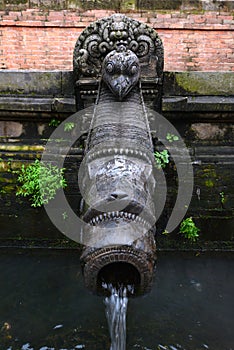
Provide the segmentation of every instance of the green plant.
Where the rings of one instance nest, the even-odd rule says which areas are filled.
[[[165,168],[166,166],[169,162],[169,154],[167,150],[164,150],[160,152],[156,151],[154,153],[155,160],[155,164],[158,169]]]
[[[67,212],[66,211],[62,213],[62,216],[64,220],[67,220],[68,216]]]
[[[221,202],[223,205],[225,202],[225,195],[223,191],[219,193]]]
[[[180,230],[179,232],[187,239],[193,242],[194,242],[198,239],[199,235],[198,233],[200,230],[195,224],[192,218],[193,217],[189,217],[182,221],[180,225]]]
[[[51,164],[45,164],[38,160],[33,161],[35,162],[28,166],[22,165],[21,170],[14,171],[18,176],[17,180],[20,184],[15,195],[24,197],[29,196],[32,203],[31,206],[35,207],[39,207],[47,203],[54,198],[58,189],[67,187],[66,181],[64,177],[64,169],[60,169],[56,166]]]
[[[66,122],[64,126],[64,130],[65,132],[69,132],[69,131],[73,130],[74,126],[75,128],[75,123],[71,122]]]
[[[179,139],[179,137],[173,134],[169,133],[167,133],[166,138],[170,143],[176,141],[180,140]]]
[[[49,125],[49,126],[56,127],[61,123],[59,120],[54,118],[55,119],[51,119]]]

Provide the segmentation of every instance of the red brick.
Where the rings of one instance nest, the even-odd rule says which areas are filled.
[[[172,15],[170,14],[164,14],[158,13],[157,16],[157,18],[163,18],[168,19],[172,17]]]
[[[1,25],[8,26],[14,26],[15,25],[15,21],[14,20],[10,20],[4,19],[1,21]]]
[[[194,17],[193,20],[195,23],[206,23],[207,22],[207,18],[204,16],[196,16],[198,17]]]
[[[32,27],[36,27],[40,26],[39,27],[44,25],[43,21],[36,21],[28,20],[26,21],[20,21],[15,24],[18,26]]]
[[[187,13],[175,12],[171,14],[171,17],[174,18],[187,18],[188,14]]]
[[[88,11],[84,14],[68,11],[51,11],[45,22],[46,13],[38,10],[24,11],[18,22],[11,19],[4,13],[2,14],[3,18],[1,32],[1,43],[0,62],[2,62],[0,68],[17,69],[35,69],[48,70],[55,69],[68,70],[72,69],[72,56],[75,43],[81,31],[95,19],[108,16],[114,11]],[[133,13],[129,15],[142,21],[147,21],[147,17],[153,26],[158,28],[157,30],[163,41],[165,49],[165,69],[168,70],[233,70],[234,59],[232,50],[234,39],[233,33],[230,29],[233,24],[231,16],[218,16],[214,13],[206,15],[186,15],[180,16],[179,12],[172,15],[158,14],[159,17],[155,18],[155,13],[150,13],[143,17]],[[225,24],[219,23],[225,19],[227,21],[232,21]],[[11,18],[14,18],[14,11]]]
[[[228,20],[232,20],[233,21],[234,20],[234,16],[226,15],[219,15],[218,17],[219,19]]]

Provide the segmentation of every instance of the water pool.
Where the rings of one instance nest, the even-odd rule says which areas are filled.
[[[25,350],[32,349],[36,350],[63,349],[109,350],[110,342],[103,301],[102,297],[91,294],[84,286],[79,261],[79,255],[74,251],[56,251],[28,250],[24,251],[0,250],[0,350]],[[167,253],[159,252],[154,284],[151,292],[147,295],[129,300],[127,319],[127,349],[145,350],[172,349],[200,350],[204,349],[219,350],[234,350],[234,280],[233,276],[234,266],[234,254],[229,253]]]

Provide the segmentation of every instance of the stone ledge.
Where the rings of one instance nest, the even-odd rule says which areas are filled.
[[[13,111],[36,112],[54,112],[70,114],[76,112],[75,107],[75,98],[47,98],[37,97],[33,98],[23,97],[4,97],[0,97],[0,111],[4,111],[9,112]],[[163,97],[163,106],[162,110],[165,112],[234,112],[234,97],[199,96],[195,97]],[[216,117],[214,114],[214,120]]]
[[[165,96],[181,95],[182,96],[197,96],[201,95],[218,96],[227,96],[234,95],[233,87],[234,85],[234,76],[233,72],[204,72],[199,71],[195,72],[164,72],[164,92]]]
[[[45,96],[47,97],[52,96],[60,96],[73,95],[73,71],[37,71],[25,70],[21,71],[17,70],[5,70],[0,72],[0,96],[13,96],[11,95],[20,96],[27,96],[31,95],[32,97],[39,96]]]
[[[9,70],[2,70],[0,73],[0,96],[21,96],[34,97],[38,96],[51,97],[67,97],[74,96],[73,77],[73,71],[57,71]],[[234,95],[233,89],[234,83],[234,73],[225,71],[221,72],[204,72],[198,71],[196,72],[164,72],[164,95],[168,97],[169,96],[227,96]]]
[[[234,112],[234,97],[228,97],[206,96],[196,96],[192,97],[165,97],[163,100],[163,111],[170,112],[174,112],[172,111],[179,112]]]

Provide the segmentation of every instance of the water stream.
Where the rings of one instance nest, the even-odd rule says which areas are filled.
[[[104,303],[106,307],[105,311],[108,324],[111,341],[111,345],[110,350],[126,350],[126,320],[128,301],[127,292],[130,291],[132,292],[133,288],[131,286],[125,287],[116,288],[111,285],[103,285],[104,288],[109,290],[111,296],[104,298]]]

